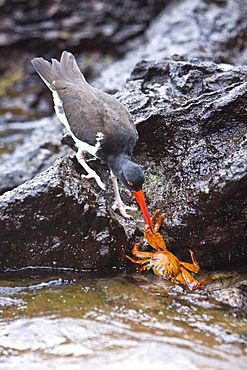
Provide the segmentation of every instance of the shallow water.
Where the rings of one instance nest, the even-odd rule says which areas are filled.
[[[210,282],[204,291],[189,291],[183,287],[158,278],[153,273],[113,274],[58,272],[51,272],[43,270],[25,270],[18,273],[7,273],[0,275],[0,369],[47,369],[51,370],[104,369],[140,369],[165,368],[170,370],[179,369],[215,369],[220,370],[235,369],[246,369],[247,359],[247,321],[245,315],[219,303],[214,299],[213,292],[216,286],[214,282]]]

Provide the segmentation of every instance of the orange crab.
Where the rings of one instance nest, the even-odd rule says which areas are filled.
[[[200,288],[204,288],[202,285],[205,281],[214,280],[216,277],[210,277],[206,279],[198,281],[190,274],[188,270],[198,274],[200,267],[193,252],[189,248],[189,250],[193,264],[180,261],[175,255],[168,251],[168,250],[162,236],[158,231],[163,221],[166,214],[161,214],[152,231],[149,225],[147,225],[143,234],[149,243],[157,252],[143,252],[139,251],[140,244],[137,242],[132,250],[132,254],[136,257],[145,258],[141,260],[135,260],[129,256],[125,256],[132,262],[141,265],[138,268],[138,272],[152,268],[156,275],[161,276],[174,282],[185,284],[191,291]],[[154,214],[152,218],[152,223],[154,224],[161,210],[158,209]]]

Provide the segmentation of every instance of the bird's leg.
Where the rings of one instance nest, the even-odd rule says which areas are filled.
[[[76,155],[76,157],[78,161],[88,174],[86,175],[82,175],[82,178],[87,179],[94,178],[98,185],[102,190],[106,190],[105,184],[102,181],[98,175],[94,170],[90,168],[84,159],[84,156],[82,152],[78,151]]]
[[[128,218],[132,217],[128,215],[126,211],[127,210],[136,210],[136,208],[134,207],[130,207],[125,205],[122,200],[119,191],[117,181],[117,177],[111,172],[111,180],[112,180],[115,197],[115,199],[112,209],[115,210],[118,208],[123,217]]]

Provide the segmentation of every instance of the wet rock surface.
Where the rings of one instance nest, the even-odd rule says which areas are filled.
[[[55,0],[51,2],[43,2],[38,0],[32,1],[23,0],[19,1],[13,0],[3,0],[0,5],[1,15],[1,31],[0,46],[4,46],[10,49],[12,45],[24,45],[28,51],[33,51],[39,49],[40,52],[47,53],[47,49],[54,52],[67,48],[88,49],[99,49],[110,52],[112,54],[122,54],[129,50],[131,42],[136,43],[132,40],[141,35],[148,25],[151,20],[160,12],[169,1],[160,0],[138,1],[139,0],[132,1],[128,0],[120,1],[79,1],[72,0],[68,2],[64,0]]]
[[[144,11],[137,15],[139,3],[131,1],[129,13],[125,11],[126,3],[117,4],[109,2],[80,4],[88,17],[83,25],[75,15],[79,4],[59,2],[44,5],[43,16],[39,3],[4,1],[0,4],[3,30],[1,41],[4,49],[0,58],[0,70],[6,72],[0,82],[0,121],[21,121],[54,114],[51,94],[30,66],[30,59],[40,53],[44,58],[60,57],[60,51],[67,48],[76,54],[80,67],[92,76],[105,69],[100,77],[93,82],[96,87],[112,92],[119,90],[128,77],[127,85],[115,95],[129,109],[137,126],[140,138],[134,153],[134,160],[142,165],[146,173],[145,189],[150,212],[160,208],[168,215],[161,230],[169,249],[183,261],[190,262],[188,248],[193,249],[201,267],[211,269],[239,265],[246,259],[246,149],[247,69],[240,64],[247,64],[246,5],[244,0],[212,1],[208,0],[186,0],[179,2],[171,2],[152,23],[143,37],[143,30],[164,5],[161,1],[145,3]],[[94,183],[80,180],[81,169],[70,158],[60,159],[51,167],[55,159],[72,152],[60,144],[62,125],[54,118],[47,118],[43,127],[34,131],[12,154],[4,155],[0,168],[0,193],[16,188],[0,197],[1,270],[30,266],[69,267],[81,269],[107,269],[126,266],[134,268],[124,257],[136,241],[143,243],[143,222],[139,211],[132,213],[136,221],[127,221],[111,210],[112,195],[107,169],[96,161],[93,165],[110,188],[102,194]],[[107,68],[102,59],[112,51],[111,58],[124,54],[127,50],[131,50],[122,60]],[[127,31],[112,21],[115,16],[121,22],[124,9]],[[133,204],[133,198],[125,189],[121,189],[125,203]],[[90,53],[88,64],[82,53],[96,51],[96,56]],[[113,6],[114,11],[109,18],[105,17]],[[98,26],[88,33],[94,21]],[[94,15],[93,20],[88,16],[91,8]],[[91,64],[97,73],[90,73]],[[83,222],[87,225],[88,231],[84,231]],[[96,67],[99,58],[102,66]],[[13,32],[15,26],[19,32]]]
[[[2,156],[0,160],[1,175],[0,178],[0,194],[2,194],[6,191],[11,190],[24,182],[31,179],[39,173],[43,171],[53,164],[54,161],[57,157],[68,154],[68,150],[65,146],[61,146],[61,142],[63,126],[59,120],[54,116],[53,118],[45,118],[36,122],[36,127],[25,139],[22,145],[18,146],[11,154],[7,153]]]
[[[124,85],[129,73],[140,60],[159,60],[166,57],[170,57],[176,54],[184,56],[188,58],[199,58],[203,60],[209,60],[219,63],[247,64],[247,32],[246,25],[247,9],[245,0],[228,0],[222,1],[200,0],[185,0],[180,2],[172,1],[150,25],[145,34],[145,41],[140,46],[126,54],[124,58],[105,69],[95,83],[95,86],[110,92],[114,92]]]
[[[0,257],[0,266],[1,270],[10,269],[16,269],[29,266],[63,267],[83,270],[84,269],[107,269],[118,268],[123,265],[123,250],[130,241],[130,232],[128,237],[124,228],[115,218],[111,217],[111,209],[102,194],[97,193],[87,180],[83,182],[80,173],[76,170],[77,162],[69,158],[60,158],[53,165],[36,177],[2,196],[0,202],[0,242],[1,246]]]
[[[210,269],[230,266],[241,263],[246,257],[246,171],[247,167],[246,148],[247,69],[224,64],[218,65],[212,62],[188,61],[183,58],[176,57],[158,62],[142,62],[137,65],[123,91],[117,94],[117,98],[128,108],[137,124],[139,140],[134,153],[134,160],[142,165],[146,173],[145,189],[150,211],[160,208],[168,214],[161,232],[167,242],[168,249],[177,255],[180,260],[190,262],[188,247],[194,251],[201,266]],[[55,165],[34,179],[3,195],[0,199],[0,209],[4,211],[1,218],[2,252],[2,268],[18,267],[38,264],[52,266],[53,262],[60,267],[88,268],[122,267],[126,265],[125,255],[139,238],[142,244],[143,223],[140,212],[133,213],[135,221],[126,221],[116,213],[111,211],[112,193],[104,192],[97,196],[99,190],[96,185],[88,188],[79,176],[80,166],[75,171],[69,164],[71,159],[60,159]],[[97,171],[109,185],[107,168],[99,163],[95,165]],[[130,193],[121,189],[125,202],[133,202]],[[86,224],[87,212],[89,212],[92,224],[98,224],[97,230]],[[55,158],[52,150],[47,156],[47,163]],[[67,226],[73,224],[73,232],[65,233]],[[38,218],[47,220],[47,224],[39,223],[35,227]],[[106,248],[105,256],[99,259],[94,255],[100,254]],[[85,199],[78,195],[72,197],[68,194],[82,194]],[[38,195],[32,191],[34,187],[38,189]],[[43,148],[37,147],[36,155]],[[84,230],[83,222],[88,226]],[[26,257],[19,258],[19,253]],[[85,207],[90,209],[85,213]],[[21,240],[17,247],[17,240]]]
[[[76,54],[80,66],[83,70],[87,77],[98,76],[101,71],[111,64],[113,60],[122,56],[129,50],[136,48],[142,41],[144,32],[153,18],[165,7],[169,0],[153,0],[143,1],[139,0],[109,1],[74,1],[56,0],[49,2],[24,0],[18,1],[14,0],[4,1],[0,3],[0,88],[0,121],[22,121],[35,119],[52,114],[53,110],[50,95],[39,78],[34,71],[30,61],[33,57],[42,56],[48,59],[60,56],[62,51],[66,49]]]
[[[140,158],[144,157],[149,161],[146,168],[148,195],[151,200],[150,208],[161,208],[168,213],[165,229],[166,229],[168,246],[177,254],[182,253],[182,258],[188,258],[187,248],[192,248],[201,261],[202,266],[220,267],[229,264],[237,263],[246,256],[246,212],[247,158],[246,154],[247,144],[246,110],[247,96],[246,67],[235,67],[228,65],[218,65],[211,62],[187,61],[174,59],[161,62],[142,62],[136,67],[121,99],[138,122],[139,139],[136,149]]]
[[[231,307],[234,309],[237,309],[242,310],[246,312],[247,308],[247,280],[245,279],[239,279],[239,281],[232,282],[232,286],[224,287],[224,289],[221,285],[221,287],[217,292],[217,289],[214,293],[214,296],[217,300],[218,301]]]
[[[0,71],[5,74],[0,78],[0,122],[31,120],[53,114],[52,100],[49,92],[32,68],[30,61],[33,57],[42,56],[48,59],[59,58],[63,50],[67,49],[75,54],[80,67],[97,88],[113,93],[123,87],[131,71],[140,60],[157,60],[177,54],[190,58],[199,57],[205,60],[211,60],[218,63],[247,64],[246,0],[210,1],[212,0],[151,1],[97,2],[76,2],[54,1],[50,3],[11,0],[1,2],[1,8]],[[125,56],[120,60],[116,61],[120,56]]]

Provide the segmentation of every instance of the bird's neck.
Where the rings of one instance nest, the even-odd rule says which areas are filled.
[[[110,168],[114,175],[118,177],[119,179],[119,173],[120,173],[124,163],[131,161],[131,160],[130,156],[124,153],[122,153],[109,159],[108,164]]]

